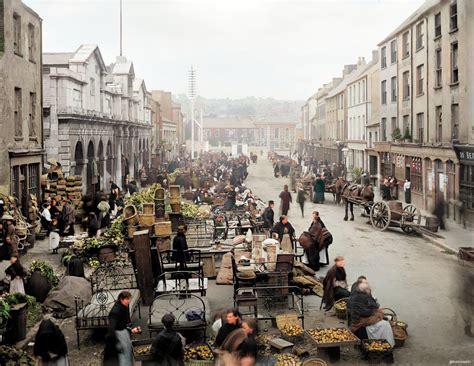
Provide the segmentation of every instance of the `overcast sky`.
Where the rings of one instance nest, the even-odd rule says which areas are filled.
[[[133,60],[137,76],[144,78],[148,89],[163,89],[178,93],[187,93],[187,71],[192,63],[198,71],[198,94],[205,97],[232,98],[251,96],[284,99],[306,99],[324,83],[340,75],[344,64],[355,63],[360,55],[370,61],[372,49],[422,4],[424,0],[123,0],[124,37],[123,42],[124,55]],[[119,0],[23,0],[43,17],[43,52],[75,51],[82,43],[98,44],[106,64],[111,63],[119,52]]]

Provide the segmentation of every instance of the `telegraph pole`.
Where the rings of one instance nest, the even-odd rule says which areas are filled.
[[[190,71],[189,69],[188,80],[188,91],[189,97],[191,101],[191,158],[194,159],[195,151],[195,146],[194,127],[195,123],[194,112],[194,106],[196,94],[196,72],[192,65]]]
[[[122,0],[120,0],[120,56],[122,56]]]

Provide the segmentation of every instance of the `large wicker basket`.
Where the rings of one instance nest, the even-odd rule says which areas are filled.
[[[319,358],[309,358],[305,360],[304,360],[302,364],[302,366],[327,366],[328,364],[323,360]]]

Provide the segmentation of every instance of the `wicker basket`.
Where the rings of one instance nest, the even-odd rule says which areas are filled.
[[[369,363],[393,363],[393,347],[386,350],[381,351],[369,350],[368,346],[373,342],[379,341],[377,342],[389,343],[384,339],[366,339],[362,341],[362,352],[366,361],[369,361]]]
[[[184,362],[185,366],[211,366],[215,364],[215,361],[213,360],[189,360]]]
[[[128,226],[127,229],[127,234],[128,238],[133,238],[134,234],[138,229],[140,227],[136,226]]]
[[[323,360],[318,358],[309,358],[305,360],[304,360],[302,364],[302,366],[325,366],[329,365]]]
[[[142,226],[152,226],[154,223],[155,218],[154,214],[143,214],[139,215],[139,224]]]
[[[171,208],[171,211],[174,213],[180,213],[181,211],[181,205],[178,201],[178,203],[172,203],[170,204]]]
[[[138,212],[135,206],[133,205],[129,205],[124,208],[124,223],[128,226],[134,226],[138,225]]]
[[[178,185],[170,185],[169,190],[170,195],[170,199],[177,198],[179,199],[180,197],[180,186]]]
[[[172,226],[170,221],[165,221],[167,222],[159,222],[154,224],[154,234],[157,236],[170,236],[172,233]]]
[[[336,315],[338,319],[346,320],[347,318],[347,304],[348,298],[343,298],[341,299],[340,299],[335,302],[335,306],[334,306]],[[337,307],[336,306],[338,304],[342,304],[344,303],[346,304],[345,309],[340,309]]]
[[[143,210],[143,214],[152,215],[154,215],[155,207],[156,206],[152,203],[143,203],[142,206]]]

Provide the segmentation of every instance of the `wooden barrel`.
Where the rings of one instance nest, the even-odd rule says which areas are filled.
[[[388,205],[390,209],[391,213],[391,220],[400,221],[402,216],[403,208],[403,203],[400,201],[388,201]]]
[[[434,232],[437,232],[438,230],[439,225],[439,221],[437,217],[426,217],[426,223],[425,225],[427,230]]]
[[[27,307],[26,303],[13,305],[9,312],[10,318],[8,319],[6,333],[5,335],[8,343],[13,344],[26,338],[27,320]]]
[[[116,253],[114,248],[110,247],[102,247],[104,248],[100,248],[98,254],[98,258],[99,262],[103,263],[108,262],[114,261],[116,257]]]

